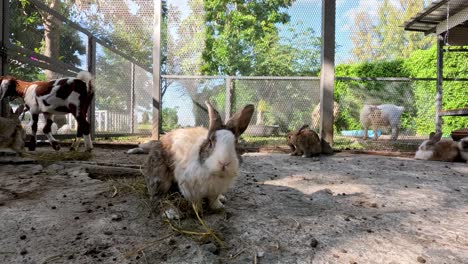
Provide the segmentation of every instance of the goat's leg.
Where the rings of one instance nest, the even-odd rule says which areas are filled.
[[[81,137],[76,137],[72,143],[70,149],[70,151],[76,151],[78,150],[81,143]]]
[[[393,140],[397,140],[399,133],[399,128],[398,126],[394,126],[393,128],[392,126],[392,135],[391,139]]]
[[[367,140],[368,138],[368,130],[369,124],[365,123],[367,124],[364,124],[363,129],[364,134],[363,136],[363,140]]]
[[[79,138],[84,137],[85,151],[89,151],[88,152],[92,151],[93,147],[92,142],[90,135],[90,124],[86,119],[84,115],[81,115],[77,117],[78,125],[77,137]]]
[[[39,114],[32,114],[32,123],[31,127],[32,133],[32,137],[31,137],[28,145],[28,149],[33,152],[36,148],[37,138],[37,134],[38,122]]]
[[[377,125],[373,125],[374,140],[378,140],[378,133],[377,135],[378,130],[378,126]]]
[[[48,113],[45,113],[43,114],[46,120],[46,124],[43,129],[43,133],[45,134],[54,150],[58,151],[59,149],[60,151],[60,145],[58,141],[54,138],[51,132],[51,127],[53,123],[52,116],[52,115]]]

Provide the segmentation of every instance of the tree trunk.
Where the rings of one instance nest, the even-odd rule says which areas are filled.
[[[42,17],[44,28],[44,38],[45,42],[43,55],[44,55],[50,58],[58,59],[60,55],[60,29],[61,25],[59,20],[49,13],[43,13]],[[49,8],[56,11],[59,11],[60,4],[60,0],[49,0],[47,3]],[[47,79],[54,79],[60,77],[57,73],[49,70],[45,70],[45,74]]]

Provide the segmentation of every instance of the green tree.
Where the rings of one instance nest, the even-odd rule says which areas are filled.
[[[178,124],[177,108],[164,108],[162,111],[162,130],[166,132],[170,131],[179,127]]]
[[[354,21],[354,27],[356,28],[356,32],[352,34],[351,39],[353,46],[352,52],[354,57],[360,61],[371,61],[375,59],[377,51],[377,48],[374,34],[374,27],[372,24],[372,20],[366,11],[361,11],[356,14]]]
[[[82,63],[79,56],[85,54],[85,48],[77,32],[71,28],[63,25],[60,21],[51,17],[49,13],[38,9],[27,0],[9,1],[10,25],[10,40],[12,44],[29,49],[38,53],[64,62],[71,65],[78,66]],[[36,67],[24,67],[22,62],[12,59],[9,66],[10,73],[27,80],[33,80],[51,78],[57,77],[51,71],[47,71],[45,76],[40,73],[40,69]],[[61,13],[67,13],[69,9],[66,1],[49,0],[45,2],[49,7]]]
[[[354,23],[356,31],[352,37],[353,47],[352,52],[356,61],[390,60],[408,57],[413,51],[421,49],[428,49],[434,41],[434,36],[430,35],[426,36],[422,33],[405,31],[402,26],[403,22],[408,20],[424,7],[424,0],[402,1],[404,0],[396,1],[383,0],[378,7],[378,15],[375,21],[364,11],[359,12],[354,19]]]
[[[144,124],[148,124],[150,120],[149,118],[149,114],[148,112],[144,112],[142,116],[142,122],[140,123]]]
[[[267,43],[275,43],[275,35],[279,34],[276,24],[280,23],[283,24],[289,21],[289,15],[284,10],[292,5],[293,0],[250,1],[243,0],[233,2],[229,0],[204,0],[205,15],[206,21],[206,30],[205,49],[203,52],[203,63],[202,72],[206,74],[215,75],[253,75],[258,54],[255,52],[259,50],[265,50],[260,45]]]
[[[415,99],[414,103],[417,110],[417,115],[416,130],[418,134],[426,135],[435,130],[435,105],[436,83],[433,81],[417,81],[415,89]],[[435,46],[430,49],[417,51],[413,52],[404,63],[404,65],[411,77],[422,78],[436,78],[436,60],[437,58]],[[468,107],[468,91],[466,81],[443,81],[443,109],[454,109]],[[444,52],[444,78],[468,78],[468,53],[458,52],[449,52]],[[448,136],[452,130],[468,127],[468,119],[461,117],[452,117],[448,116],[443,118],[442,132]]]

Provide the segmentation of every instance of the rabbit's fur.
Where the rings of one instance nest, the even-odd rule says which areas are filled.
[[[459,148],[461,158],[465,161],[468,162],[468,137],[463,137],[458,143],[458,150]]]
[[[158,196],[168,193],[170,189],[176,185],[184,197],[191,202],[200,203],[204,197],[208,199],[210,208],[215,209],[223,208],[223,204],[219,200],[222,194],[226,192],[237,176],[239,163],[236,147],[238,138],[246,129],[251,119],[254,109],[254,105],[248,105],[238,112],[223,125],[219,114],[209,102],[205,102],[208,108],[210,122],[209,129],[201,127],[176,129],[162,136],[161,141],[153,143],[145,165],[145,178],[150,196],[152,200]]]
[[[435,133],[431,132],[428,140],[426,140],[419,146],[418,150],[415,154],[415,159],[428,160],[441,161],[452,162],[456,160],[459,156],[459,151],[457,142],[450,140],[445,140],[441,141],[442,133],[440,132]]]
[[[309,125],[304,125],[296,131],[290,132],[287,134],[288,140],[288,145],[291,149],[292,153],[290,155],[294,156],[298,156],[302,155],[304,157],[310,157],[319,155],[321,152],[321,144],[320,139],[316,132],[312,130],[308,129]]]
[[[144,143],[139,144],[138,147],[130,149],[125,153],[129,154],[148,154],[153,146],[159,141],[151,140]]]
[[[25,143],[24,144],[25,136],[25,132],[20,122],[19,117],[24,110],[24,106],[19,106],[14,113],[11,113],[10,118],[0,117],[0,148],[9,148],[13,149],[16,153],[22,153],[24,149]]]

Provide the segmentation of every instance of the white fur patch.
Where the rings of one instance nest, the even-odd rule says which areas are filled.
[[[48,137],[49,142],[56,141],[56,140],[50,132],[46,134],[47,139]]]
[[[428,160],[432,158],[433,156],[433,151],[423,150],[418,150],[415,154],[415,159],[426,160]]]
[[[207,158],[203,164],[200,163],[199,156],[200,146],[207,137],[208,131],[204,128],[176,130],[172,135],[172,142],[171,151],[173,154],[175,168],[174,172],[176,180],[184,197],[189,200],[195,202],[200,200],[206,197],[213,201],[221,194],[227,191],[237,175],[239,165],[234,143],[235,141],[234,135],[228,130],[220,130],[216,132],[216,145],[211,155]],[[227,166],[223,166],[219,163],[228,164]]]
[[[92,150],[93,148],[93,146],[91,138],[89,134],[87,135],[83,135],[84,139],[85,149],[88,150]]]
[[[26,106],[27,104],[30,109],[30,112],[33,114],[38,114],[40,111],[38,103],[36,100],[36,94],[35,90],[37,87],[37,85],[33,84],[35,85],[31,85],[27,90],[24,99]]]

